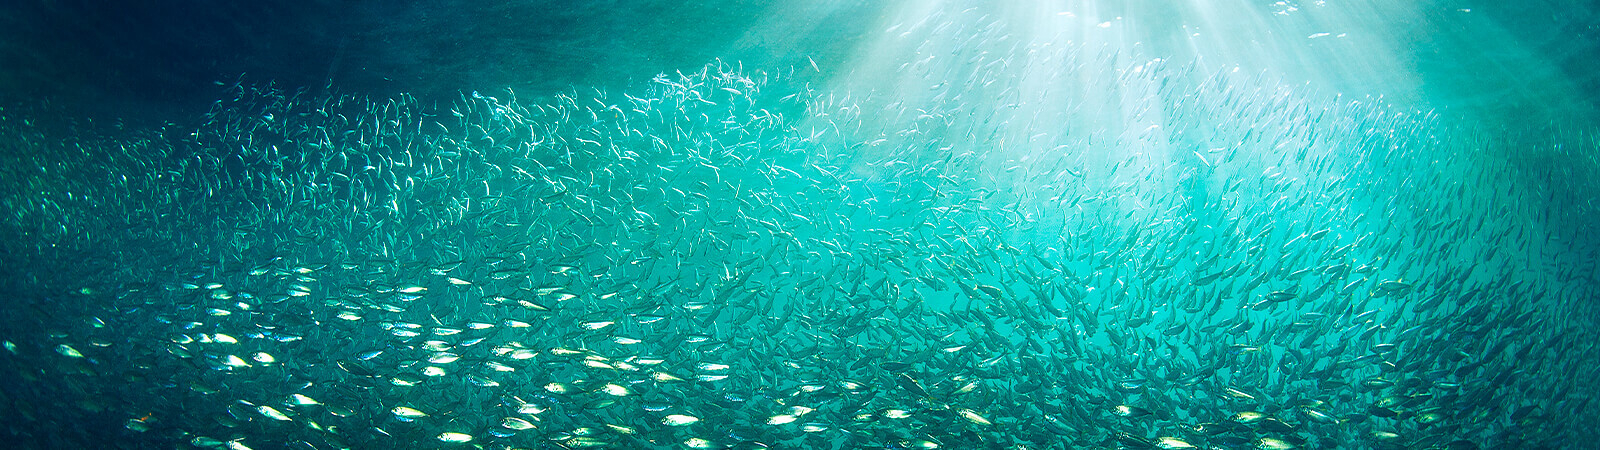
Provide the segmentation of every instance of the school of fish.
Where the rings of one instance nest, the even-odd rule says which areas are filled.
[[[971,35],[956,51],[902,64],[893,72],[906,93],[823,89],[807,81],[823,65],[765,70],[717,61],[695,72],[667,73],[620,92],[580,87],[557,93],[467,92],[446,102],[319,93],[266,84],[223,83],[221,98],[205,116],[148,128],[48,119],[48,110],[0,110],[0,265],[1,429],[7,438],[37,448],[875,448],[882,449],[1217,448],[1582,448],[1596,441],[1595,263],[1594,140],[1524,149],[1487,131],[1455,128],[1438,118],[1283,85],[1268,77],[1084,48],[1021,42],[992,20],[898,28],[912,41]]]

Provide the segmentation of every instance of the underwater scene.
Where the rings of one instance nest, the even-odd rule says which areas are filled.
[[[292,2],[234,5],[178,1],[112,7],[89,1],[19,1],[0,29],[0,434],[9,448],[266,449],[576,449],[1398,449],[1593,448],[1598,441],[1600,222],[1600,77],[1600,8],[1572,1],[1519,5],[1464,1],[601,1],[435,2]]]

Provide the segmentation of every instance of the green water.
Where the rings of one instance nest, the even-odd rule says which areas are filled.
[[[943,3],[517,3],[499,6],[438,3],[190,7],[78,15],[72,3],[18,6],[3,55],[37,62],[5,71],[0,160],[0,374],[0,431],[24,448],[1579,448],[1592,439],[1595,269],[1595,151],[1588,9],[1547,3],[1515,11],[1467,2],[1158,4],[1137,2]],[[173,9],[212,19],[147,30],[175,18]]]

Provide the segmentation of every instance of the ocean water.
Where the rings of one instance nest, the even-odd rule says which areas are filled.
[[[1587,62],[1600,46],[1592,6],[1551,2],[1517,7],[1473,2],[1227,2],[1175,5],[1152,2],[436,2],[119,6],[37,1],[6,7],[0,101],[0,426],[7,446],[22,448],[869,448],[884,449],[1219,448],[1587,448],[1595,438],[1597,204],[1596,78]]]

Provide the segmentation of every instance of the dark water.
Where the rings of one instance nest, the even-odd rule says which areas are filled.
[[[1596,249],[1594,73],[1584,67],[1596,46],[1591,8],[1577,5],[1238,3],[1202,7],[1134,3],[628,2],[210,4],[181,2],[139,7],[35,1],[8,7],[0,76],[0,274],[0,431],[23,448],[1582,448],[1594,439]]]

